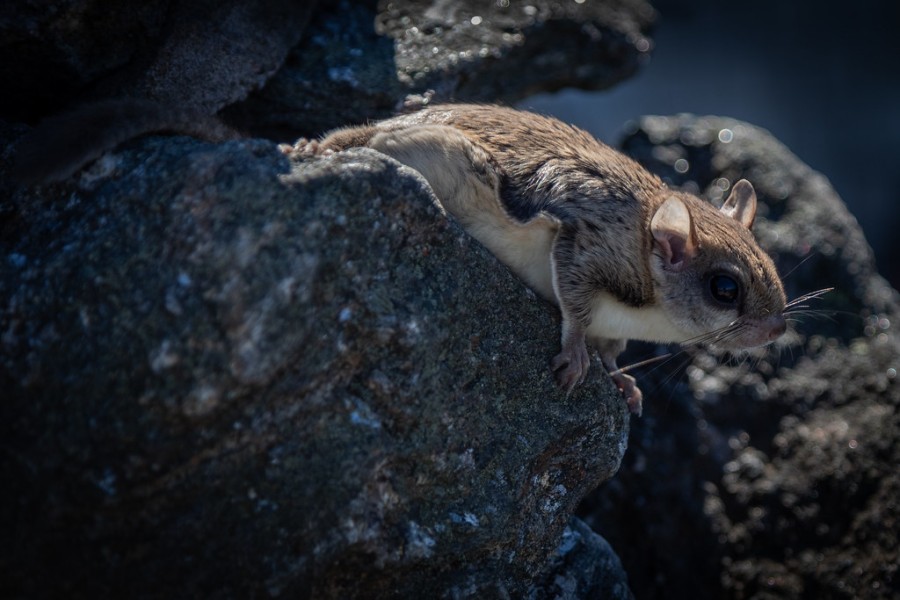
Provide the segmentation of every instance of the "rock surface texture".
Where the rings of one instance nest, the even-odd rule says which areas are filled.
[[[5,2],[0,9],[0,78],[9,83],[0,99],[0,114],[6,118],[33,120],[80,102],[119,96],[139,97],[182,107],[193,107],[211,114],[246,97],[251,91],[260,87],[283,63],[290,49],[300,40],[317,1],[263,0],[248,3],[240,0],[177,0],[170,2],[112,3],[95,0],[46,0],[32,3]]]
[[[596,89],[609,87],[634,74],[653,46],[646,36],[656,14],[644,0],[620,0],[580,3],[569,0],[533,0],[526,2],[399,0],[379,2],[377,6],[341,1],[319,11],[303,40],[292,52],[285,65],[264,89],[224,113],[237,126],[259,133],[291,131],[296,135],[315,135],[329,129],[389,116],[404,106],[414,108],[427,101],[512,102],[533,93],[574,86]]]
[[[609,549],[570,517],[582,496],[615,472],[624,453],[628,422],[622,398],[598,368],[591,383],[569,398],[555,389],[546,363],[559,343],[553,308],[539,300],[482,248],[440,213],[423,179],[370,150],[290,165],[270,142],[250,141],[213,146],[184,138],[150,138],[102,161],[73,186],[19,196],[15,219],[4,227],[2,386],[3,468],[3,583],[26,597],[60,592],[105,596],[299,595],[313,597],[523,594],[530,586],[539,597],[552,597],[558,576],[590,590],[606,582],[628,597],[622,569],[567,572],[569,565]]]
[[[752,181],[763,204],[753,230],[783,273],[789,299],[827,286],[837,288],[821,300],[807,303],[820,314],[801,315],[779,347],[730,361],[709,351],[689,350],[666,365],[640,374],[647,397],[643,419],[633,422],[626,459],[618,476],[587,499],[579,514],[619,552],[637,598],[895,598],[900,588],[900,503],[897,499],[900,488],[900,382],[900,345],[895,332],[900,314],[898,295],[875,271],[873,256],[856,221],[822,175],[812,170],[763,130],[728,118],[680,116],[645,118],[634,126],[623,148],[662,177],[721,203],[729,184],[743,177]]]
[[[389,116],[402,107],[416,107],[429,100],[514,101],[532,93],[570,86],[603,89],[631,76],[649,56],[652,44],[647,35],[656,15],[646,0],[615,0],[581,3],[565,0],[532,0],[528,2],[444,2],[428,0],[359,1],[265,0],[249,3],[236,0],[181,0],[112,6],[97,0],[50,0],[34,4],[6,3],[0,8],[0,77],[14,83],[0,98],[0,117],[31,122],[81,102],[125,95],[218,113],[244,132],[290,142],[299,135],[315,135],[339,126]]]

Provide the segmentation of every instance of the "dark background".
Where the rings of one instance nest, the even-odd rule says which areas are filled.
[[[809,165],[827,177],[861,223],[878,259],[879,270],[900,289],[900,30],[900,2],[863,0],[852,3],[770,0],[750,2],[723,2],[715,0],[652,0],[660,15],[653,36],[652,60],[631,79],[610,90],[599,92],[568,91],[531,97],[520,106],[551,114],[583,127],[604,140],[615,144],[626,121],[648,114],[668,115],[681,112],[730,116],[767,129]]]

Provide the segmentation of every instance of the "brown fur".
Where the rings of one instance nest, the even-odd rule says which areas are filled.
[[[662,181],[632,160],[602,143],[585,131],[552,118],[502,107],[482,105],[440,105],[365,127],[338,130],[321,141],[320,149],[336,150],[365,145],[378,131],[405,132],[426,125],[446,125],[463,133],[475,147],[485,150],[500,179],[499,199],[509,216],[525,223],[544,212],[560,222],[556,248],[560,303],[569,302],[572,317],[583,323],[588,317],[591,299],[598,288],[610,291],[624,303],[638,307],[658,302],[648,263],[653,249],[652,239],[647,232],[653,213],[672,192]],[[746,284],[754,288],[746,309],[757,314],[779,310],[785,303],[780,283],[770,259],[759,248],[749,231],[705,202],[686,194],[678,194],[688,205],[694,217],[703,262],[712,263],[726,256],[747,257]],[[669,289],[667,294],[684,294],[684,289]]]

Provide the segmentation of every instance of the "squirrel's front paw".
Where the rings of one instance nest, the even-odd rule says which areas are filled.
[[[642,413],[642,391],[637,387],[635,378],[629,375],[621,373],[617,373],[611,377],[625,399],[630,412],[640,417]]]
[[[590,357],[585,345],[582,341],[580,344],[573,344],[564,348],[551,362],[551,368],[555,375],[557,384],[569,393],[578,385],[583,382],[590,368]]]
[[[328,156],[334,152],[329,149],[323,149],[318,140],[310,140],[306,138],[299,138],[294,145],[280,144],[279,148],[284,154],[298,158],[306,158],[316,156]]]

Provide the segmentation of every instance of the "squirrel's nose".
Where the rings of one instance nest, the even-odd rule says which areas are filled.
[[[774,341],[786,332],[786,322],[783,315],[774,315],[769,317],[770,327],[768,335],[768,341]]]

